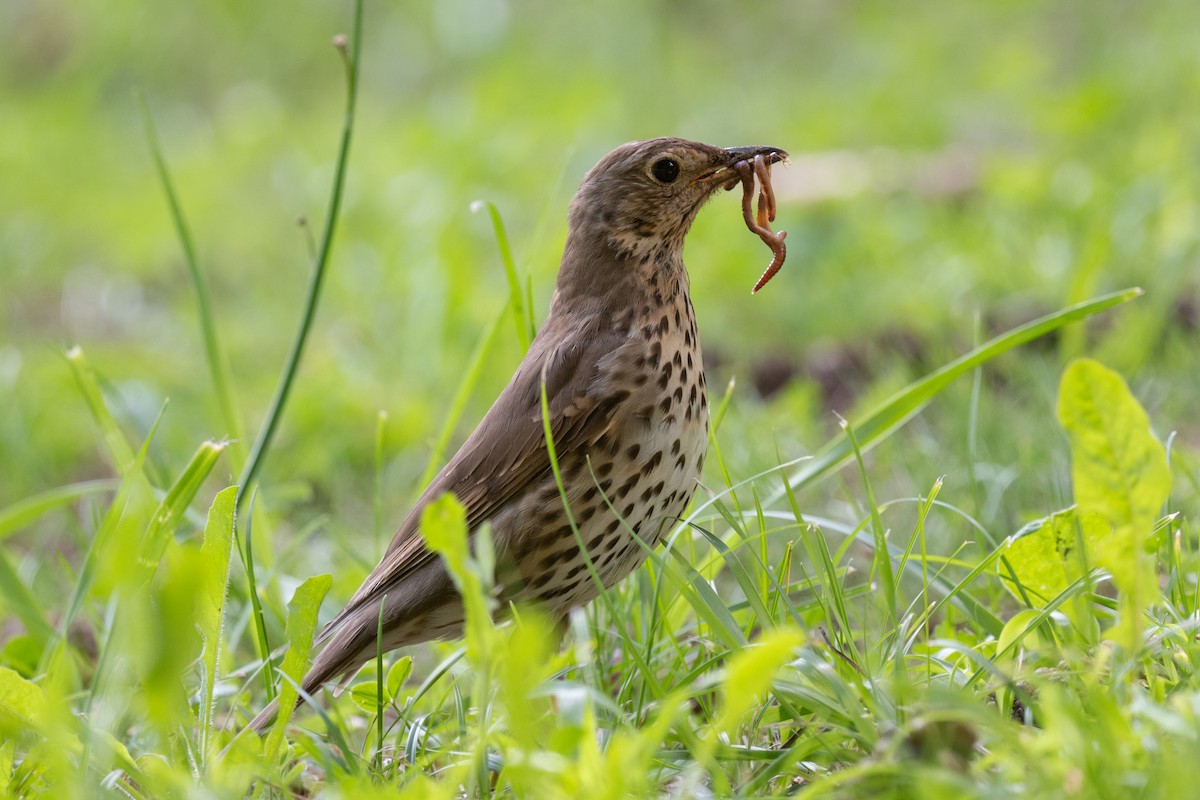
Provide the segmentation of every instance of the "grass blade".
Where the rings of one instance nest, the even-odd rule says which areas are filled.
[[[139,93],[138,98],[142,113],[147,141],[167,203],[193,286],[201,329],[210,375],[228,437],[232,439],[239,450],[244,449],[240,419],[231,389],[227,357],[221,347],[210,303],[208,289],[200,269],[191,233],[172,181],[157,135],[152,116],[144,96]]]
[[[510,247],[506,229],[499,211],[492,201],[477,201],[471,205],[471,210],[476,212],[483,209],[488,212],[493,228],[496,241],[501,257],[510,291],[510,304],[519,342],[523,353],[528,350],[534,331],[530,313],[524,302],[522,289]]]
[[[72,347],[66,352],[66,356],[88,407],[101,432],[110,455],[120,475],[125,476],[134,469],[136,458],[132,447],[109,410],[104,398],[95,374],[87,360],[81,347],[77,345]]]
[[[259,653],[264,665],[263,675],[268,701],[275,698],[275,668],[267,635],[264,615],[256,579],[253,549],[253,532],[252,528],[255,492],[252,496],[250,507],[246,516],[245,540],[244,551],[239,550],[242,556],[247,578],[247,588],[251,606],[251,610]],[[235,520],[237,517],[237,512],[235,507]]]
[[[962,375],[1014,348],[1053,331],[1139,297],[1144,293],[1138,288],[1132,288],[1106,295],[1062,309],[1018,327],[996,337],[904,388],[853,426],[863,452],[909,421],[934,397],[953,381]],[[792,490],[800,489],[849,462],[853,457],[853,449],[847,436],[843,435],[831,441],[787,479]],[[778,489],[767,504],[778,500],[784,492]]]
[[[874,547],[875,558],[872,567],[872,574],[878,575],[888,614],[887,623],[892,624],[898,621],[898,604],[896,592],[896,580],[890,556],[886,531],[881,517],[871,481],[853,428],[846,420],[841,420],[841,426],[852,451],[862,483],[869,514]]]
[[[0,550],[0,594],[6,602],[8,609],[23,625],[26,633],[34,640],[39,650],[43,649],[46,643],[55,633],[54,629],[42,612],[40,604],[22,580],[6,554]]]
[[[166,546],[165,537],[169,536],[181,519],[226,446],[226,443],[209,441],[200,446],[185,469],[169,490],[159,505],[146,532],[144,553],[150,558],[151,565],[156,564]]]
[[[0,540],[31,524],[43,515],[54,509],[68,504],[78,499],[94,494],[113,492],[119,487],[119,481],[108,479],[101,479],[76,483],[50,489],[31,496],[12,504],[0,511]]]
[[[237,509],[239,513],[262,464],[280,421],[300,364],[306,342],[314,320],[329,259],[341,206],[353,129],[357,97],[359,66],[362,48],[362,0],[355,3],[353,35],[348,54],[344,37],[335,37],[335,46],[341,51],[346,70],[347,98],[330,199],[317,253],[308,286],[303,313],[284,366],[278,385],[248,459],[237,482],[240,487]]]

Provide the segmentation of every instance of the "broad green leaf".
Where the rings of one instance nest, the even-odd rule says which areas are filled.
[[[420,529],[430,549],[442,556],[452,571],[457,572],[464,566],[468,553],[465,509],[452,494],[448,493],[436,498],[427,505],[422,513]]]
[[[1095,513],[1080,513],[1075,506],[1027,524],[1002,546],[1002,560],[995,561],[995,569],[1007,589],[1020,600],[1028,600],[1034,608],[1043,608],[1094,565],[1101,544],[1109,534],[1110,526],[1104,518]],[[1062,610],[1074,619],[1077,612],[1074,604],[1067,604]]]
[[[0,667],[0,743],[0,792],[8,786],[6,779],[10,776],[15,745],[22,736],[32,733],[47,737],[40,745],[53,753],[53,764],[48,768],[68,770],[73,766],[67,759],[68,755],[76,756],[83,750],[81,742],[66,723],[66,709],[51,701],[41,686],[25,679],[10,669]],[[90,754],[93,767],[115,762],[132,775],[140,774],[126,746],[107,732],[92,728],[90,732]],[[56,774],[60,780],[70,773],[64,771]]]
[[[564,771],[562,796],[606,800],[618,800],[622,798],[657,796],[654,764],[679,717],[684,703],[682,697],[678,694],[666,696],[657,709],[653,720],[641,727],[617,728],[601,749],[595,718],[589,712],[585,727],[589,734],[582,738],[578,760]],[[704,796],[702,792],[685,792],[675,796]]]
[[[196,599],[196,623],[204,642],[201,729],[202,753],[206,758],[212,717],[214,685],[218,674],[222,627],[231,557],[234,516],[238,487],[232,485],[217,494],[209,511],[200,556],[202,575]]]
[[[172,539],[162,559],[162,566],[156,578],[143,589],[136,587],[123,594],[121,613],[124,619],[120,624],[127,638],[135,627],[133,650],[145,655],[144,671],[142,675],[143,699],[151,719],[160,725],[164,736],[170,736],[181,721],[195,722],[181,678],[200,655],[201,638],[195,624],[196,599],[203,580],[199,549],[194,543],[176,544]]]
[[[1120,375],[1091,359],[1079,359],[1068,366],[1061,381],[1057,408],[1059,420],[1068,434],[1071,443],[1073,492],[1081,515],[1099,515],[1111,528],[1111,535],[1101,538],[1096,555],[1097,562],[1109,570],[1128,605],[1121,621],[1128,626],[1121,637],[1131,647],[1136,641],[1140,615],[1158,589],[1153,560],[1142,545],[1152,531],[1171,489],[1171,475],[1164,448],[1153,436],[1147,416]]]
[[[269,735],[264,749],[269,761],[273,761],[284,736],[286,728],[294,712],[294,706],[299,695],[296,686],[301,684],[310,664],[309,655],[317,624],[317,619],[321,604],[332,583],[331,575],[326,574],[311,577],[303,582],[296,590],[288,606],[288,615],[285,630],[288,649],[279,668],[286,678],[281,682],[278,717]]]
[[[1038,644],[1043,643],[1042,638],[1037,632],[1036,628],[1030,631],[1030,626],[1043,616],[1036,610],[1028,609],[1013,616],[1005,625],[997,641],[997,652],[1003,652],[1019,638],[1024,637],[1023,640],[1032,644]]]
[[[738,652],[730,661],[724,684],[724,701],[715,725],[716,730],[732,736],[741,717],[769,687],[777,670],[792,658],[794,650],[803,644],[804,636],[797,628],[783,627],[764,634],[761,639]]]
[[[82,749],[82,743],[74,731],[76,721],[87,724],[70,715],[61,691],[53,686],[54,676],[46,675],[47,685],[35,684],[9,669],[0,666],[0,745],[32,741],[37,742],[21,757],[26,772],[30,766],[43,771],[61,785],[71,787],[76,775],[81,774],[77,757]],[[69,789],[54,796],[83,796],[80,792]],[[101,734],[93,740],[105,746],[111,737]],[[0,793],[7,797],[3,790],[11,787],[0,783]],[[32,796],[24,791],[10,796]],[[97,756],[94,749],[90,755]]]
[[[477,664],[482,662],[491,651],[495,638],[495,626],[492,619],[493,599],[485,589],[484,581],[492,576],[484,576],[469,551],[465,508],[452,494],[447,493],[429,503],[422,512],[420,529],[430,549],[442,557],[462,598],[466,617],[465,638],[469,655]],[[486,536],[488,532],[481,530],[475,535]]]
[[[13,770],[16,741],[11,739],[0,744],[0,790],[11,791],[11,782],[13,775]]]
[[[378,709],[378,686],[375,680],[358,682],[352,686],[350,690],[351,699],[359,708],[368,713],[375,714]],[[385,705],[391,701],[391,697],[386,692],[386,686],[383,701]]]
[[[1149,534],[1170,492],[1171,478],[1164,447],[1151,433],[1148,416],[1133,396],[1119,374],[1090,359],[1079,359],[1070,365],[1063,376],[1058,403],[1059,420],[1070,436],[1073,456],[1072,473],[1075,499],[1081,508],[1099,513],[1115,524],[1136,524]]]
[[[538,722],[550,705],[548,700],[534,700],[531,696],[548,676],[547,669],[553,662],[554,641],[549,623],[536,613],[521,613],[520,620],[509,628],[509,635],[504,643],[503,657],[499,659],[497,675],[501,698],[508,711],[510,734],[518,746],[531,752],[538,747]]]
[[[11,736],[23,730],[36,729],[40,723],[46,710],[46,697],[41,687],[24,678],[14,671],[5,667],[0,667],[0,730],[4,730],[7,736]]]
[[[19,634],[8,639],[0,650],[0,663],[12,667],[25,676],[31,676],[35,675],[44,651],[44,642],[40,643],[31,636]]]
[[[394,700],[398,698],[401,690],[412,673],[413,667],[412,657],[406,655],[396,660],[388,671],[386,679],[386,688],[388,693]]]

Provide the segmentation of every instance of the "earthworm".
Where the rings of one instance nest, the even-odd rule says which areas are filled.
[[[770,164],[761,154],[755,156],[752,163],[748,160],[739,161],[733,166],[740,176],[743,189],[742,208],[744,221],[748,229],[756,234],[770,247],[773,257],[767,268],[752,289],[752,293],[759,291],[781,268],[786,257],[786,247],[784,243],[787,231],[773,232],[769,225],[776,217],[776,202],[770,176]],[[757,209],[752,211],[756,175],[759,183]]]

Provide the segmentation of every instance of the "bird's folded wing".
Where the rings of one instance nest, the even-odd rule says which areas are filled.
[[[319,639],[325,639],[353,612],[385,593],[405,577],[434,558],[418,529],[421,512],[427,503],[446,492],[453,492],[465,507],[468,525],[473,530],[551,469],[545,438],[541,401],[542,383],[544,379],[552,435],[559,458],[596,440],[611,424],[615,404],[605,391],[600,367],[625,341],[609,329],[561,339],[550,350],[535,343],[506,388],[465,443],[423,493],[396,534],[386,554],[346,606],[323,630]]]

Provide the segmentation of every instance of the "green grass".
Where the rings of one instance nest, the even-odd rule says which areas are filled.
[[[341,54],[327,46],[331,33],[356,27],[346,9],[194,6],[159,20],[56,3],[0,9],[0,82],[8,123],[0,128],[0,390],[10,401],[0,423],[0,609],[0,782],[12,796],[472,796],[1190,797],[1200,762],[1198,472],[1197,200],[1199,118],[1180,99],[1196,92],[1195,9],[1181,0],[1136,10],[1116,1],[1064,6],[922,3],[899,15],[883,4],[767,5],[735,20],[722,5],[628,5],[589,17],[557,4],[367,10],[364,28]],[[465,549],[461,512],[449,499],[428,509],[423,531],[454,571],[472,613],[466,639],[380,655],[337,698],[328,692],[259,739],[237,732],[270,696],[294,697],[314,630],[369,571],[409,503],[509,376],[547,304],[571,189],[593,159],[621,140],[663,132],[731,144],[770,141],[797,156],[778,176],[790,261],[764,293],[748,296],[766,254],[723,196],[700,216],[687,252],[714,392],[714,433],[704,485],[686,520],[636,574],[571,619],[561,641],[532,608],[499,628],[489,620],[490,548]],[[791,375],[778,394],[754,390],[771,368]],[[323,224],[289,229],[297,214]]]

